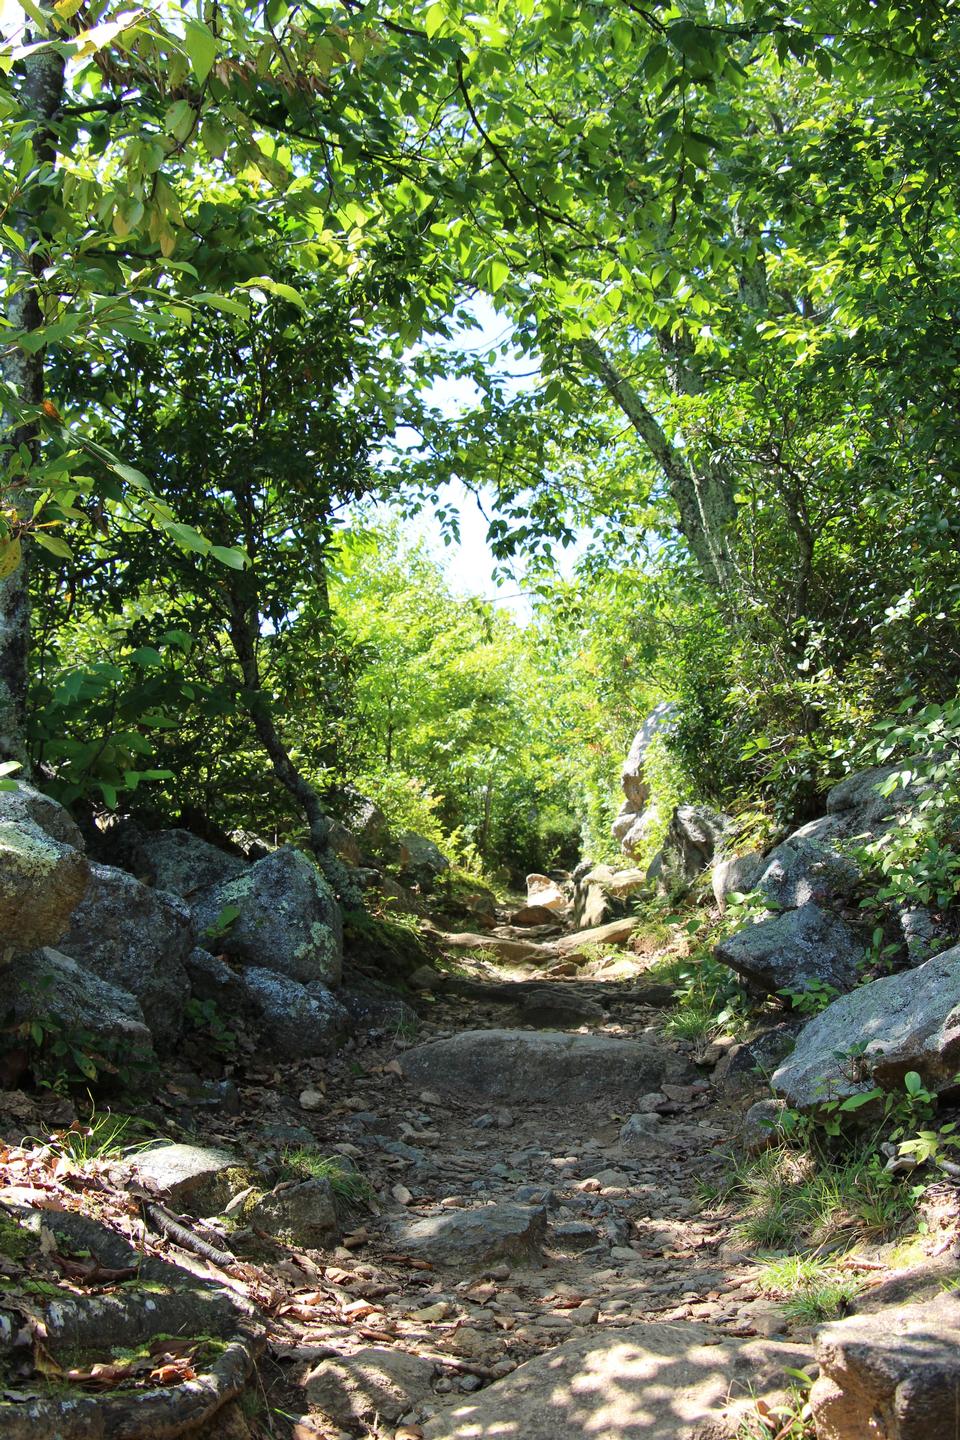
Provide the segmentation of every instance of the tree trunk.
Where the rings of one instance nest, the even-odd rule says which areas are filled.
[[[295,766],[277,730],[269,700],[263,689],[257,653],[259,634],[259,608],[243,596],[238,585],[227,584],[230,637],[243,677],[246,705],[256,733],[270,760],[274,773],[302,809],[308,824],[311,846],[319,859],[327,854],[330,822],[323,808],[319,794]]]
[[[25,727],[30,637],[28,546],[23,547],[19,564],[0,584],[0,758],[17,760],[27,767]],[[61,103],[64,81],[64,57],[53,51],[40,51],[25,59],[19,94],[26,122],[33,124],[32,142],[37,168],[35,176],[56,165],[56,140],[52,122]],[[7,270],[8,297],[6,317],[14,332],[38,329],[43,322],[37,281],[45,263],[44,246],[27,192],[9,218],[25,242],[24,272],[17,276]],[[44,397],[44,350],[32,354],[14,345],[3,354],[3,376],[23,404],[37,407]],[[25,446],[33,465],[39,460],[39,432],[37,424],[8,414],[3,425],[4,439],[11,441],[15,451]],[[3,508],[14,508],[21,518],[28,518],[32,507],[25,493],[28,478],[18,474],[4,485]],[[41,204],[36,177],[31,188],[38,209]]]
[[[723,469],[713,464],[698,465],[693,457],[677,449],[669,439],[637,389],[616,367],[597,341],[592,339],[579,342],[579,350],[591,371],[601,379],[610,396],[623,412],[665,475],[670,492],[678,509],[681,529],[708,584],[721,594],[729,594],[736,576],[731,543],[731,532],[736,516],[733,482]]]

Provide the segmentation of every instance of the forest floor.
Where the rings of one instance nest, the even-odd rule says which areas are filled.
[[[516,1013],[502,1002],[502,982],[537,979],[529,967],[492,966],[457,954],[457,975],[472,974],[474,994],[435,992],[415,1036],[372,1031],[329,1060],[270,1065],[254,1054],[236,1064],[236,1113],[197,1114],[191,1137],[247,1158],[333,1157],[364,1177],[344,1200],[344,1234],[335,1249],[323,1251],[275,1243],[238,1267],[231,1284],[253,1302],[266,1327],[257,1389],[206,1433],[227,1440],[247,1435],[345,1440],[371,1436],[402,1440],[524,1436],[603,1435],[603,1440],[688,1433],[669,1404],[653,1428],[614,1390],[575,1408],[551,1410],[549,1375],[526,1396],[507,1378],[534,1356],[572,1354],[575,1371],[594,1368],[620,1344],[615,1370],[632,1362],[620,1341],[636,1341],[638,1323],[653,1321],[696,1368],[707,1347],[761,1343],[761,1352],[748,1351],[740,1392],[753,1380],[768,1397],[742,1435],[774,1436],[782,1423],[763,1408],[783,1401],[791,1383],[786,1373],[809,1362],[814,1311],[783,1304],[794,1285],[772,1266],[761,1228],[745,1226],[745,1202],[726,1183],[737,1162],[744,1100],[728,1100],[711,1085],[706,1047],[665,1032],[665,1009],[636,1002],[634,982],[554,978],[543,982],[598,1001],[605,1015],[575,1032],[654,1043],[684,1075],[647,1098],[659,1117],[626,1144],[620,1131],[637,1105],[605,1100],[602,1072],[593,1099],[577,1105],[552,1103],[548,1087],[508,1103],[455,1098],[403,1077],[403,1057],[411,1047],[473,1031],[517,1026]],[[516,1205],[546,1209],[547,1229],[527,1256],[451,1265],[420,1257],[396,1237],[416,1218]],[[830,1273],[840,1313],[846,1298],[885,1282],[893,1268],[920,1255],[894,1245],[880,1224],[876,1236],[846,1246]],[[174,1068],[158,1095],[160,1108],[181,1121],[190,1076]],[[719,1349],[712,1383],[732,1386],[735,1351]],[[97,1178],[100,1213],[118,1176],[107,1167]],[[674,1387],[691,1387],[689,1363]],[[644,955],[642,965],[655,968],[664,956]],[[497,1408],[496,1394],[503,1393],[510,1423]],[[38,1179],[25,1153],[24,1179]],[[218,1272],[193,1258],[194,1271]]]

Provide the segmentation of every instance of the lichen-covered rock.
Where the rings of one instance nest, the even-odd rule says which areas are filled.
[[[771,909],[781,910],[799,907],[808,903],[826,904],[848,897],[861,879],[860,868],[854,860],[800,830],[766,855],[762,871],[752,886],[761,893]]]
[[[68,929],[71,915],[83,896],[89,873],[88,861],[81,850],[54,837],[26,814],[19,820],[0,820],[0,952],[7,949],[27,950],[61,941]]]
[[[150,832],[131,827],[131,833],[123,848],[122,865],[143,881],[163,890],[172,892],[190,901],[194,895],[212,886],[226,882],[244,873],[248,866],[248,861],[215,846],[186,830],[175,828]]]
[[[62,949],[84,967],[136,996],[157,1046],[168,1046],[176,1041],[182,1031],[184,1006],[190,992],[184,962],[194,942],[189,911],[179,896],[147,887],[123,870],[92,863],[86,890],[62,942]]]
[[[716,957],[746,978],[750,983],[771,993],[783,991],[802,992],[813,981],[829,984],[839,991],[849,990],[855,983],[865,953],[848,925],[812,902],[797,909],[747,925],[715,947]]]
[[[145,1023],[140,1005],[132,994],[111,984],[78,964],[73,958],[49,948],[43,948],[18,957],[10,972],[2,1022],[17,1025],[32,1020],[44,1021],[48,1029],[67,1035],[81,1031],[92,1038],[92,1047],[110,1059],[120,1059],[125,1066],[149,1063],[153,1057],[152,1037]]]
[[[868,1315],[855,1315],[824,1326],[816,1336],[815,1355],[821,1371],[809,1396],[819,1440],[939,1440],[955,1440],[960,1412],[960,1302],[954,1294],[943,1294],[928,1302]]]
[[[299,1247],[320,1248],[335,1239],[339,1225],[334,1194],[329,1179],[321,1177],[308,1179],[292,1185],[284,1185],[258,1198],[244,1213],[245,1221],[289,1244]]]
[[[53,839],[79,850],[85,849],[81,831],[66,809],[55,800],[24,781],[14,782],[15,788],[0,790],[0,821],[19,824],[30,820]]]
[[[243,1006],[245,995],[243,977],[221,958],[201,948],[193,948],[185,959],[185,966],[192,996],[201,1001],[210,1000],[227,1013],[235,1013]]]
[[[247,868],[240,876],[206,890],[193,904],[193,914],[201,944],[208,935],[218,950],[251,966],[270,969],[303,984],[318,980],[333,985],[340,979],[342,960],[342,920],[339,906],[324,876],[305,854],[291,846],[284,846]]]
[[[911,970],[872,981],[835,1000],[800,1031],[795,1048],[772,1076],[772,1086],[795,1109],[812,1110],[825,1100],[862,1093],[875,1087],[899,1088],[907,1071],[917,1071],[931,1090],[953,1088],[960,1061],[960,945]]]
[[[253,1016],[260,1032],[278,1058],[295,1059],[328,1054],[336,1050],[352,1028],[349,1013],[320,981],[305,986],[281,974],[263,967],[250,966],[240,973],[244,1006]]]

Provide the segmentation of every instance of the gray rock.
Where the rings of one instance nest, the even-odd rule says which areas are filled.
[[[450,868],[450,862],[434,842],[413,832],[406,832],[399,836],[399,854],[400,880],[406,884],[415,884],[424,890],[430,890],[441,875]]]
[[[748,894],[753,890],[767,863],[761,853],[755,851],[740,855],[733,855],[720,858],[714,866],[712,874],[712,884],[713,892],[719,906],[723,910],[730,895],[735,893]]]
[[[406,1217],[394,1224],[391,1234],[395,1245],[402,1253],[440,1265],[460,1267],[474,1271],[496,1260],[537,1261],[546,1235],[546,1212],[542,1207],[526,1206],[507,1202],[468,1210],[449,1210],[439,1215],[417,1219]]]
[[[741,1143],[746,1154],[753,1156],[779,1142],[782,1134],[781,1123],[786,1106],[782,1100],[767,1098],[757,1102],[749,1108],[743,1118],[741,1126]]]
[[[200,948],[193,948],[184,961],[192,995],[199,1000],[213,1000],[224,1013],[235,1013],[243,1007],[245,999],[244,979],[222,959]]]
[[[340,909],[326,880],[308,856],[291,846],[283,846],[234,878],[205,891],[193,904],[194,919],[201,939],[212,930],[216,933],[216,949],[248,965],[270,969],[301,983],[317,980],[329,984],[337,983],[341,975],[343,937]]]
[[[262,1036],[270,1045],[278,1058],[292,1060],[330,1054],[337,1049],[352,1028],[349,1014],[329,989],[319,982],[304,986],[275,971],[249,965],[240,975],[244,1005],[253,1016]]]
[[[518,1007],[518,1018],[521,1024],[528,1024],[540,1029],[559,1028],[576,1028],[584,1024],[603,1023],[604,1011],[599,1004],[569,991],[564,987],[555,985],[525,992]]]
[[[246,1185],[240,1162],[234,1154],[224,1149],[190,1144],[163,1144],[139,1154],[135,1159],[132,1167],[137,1177],[153,1193],[172,1206],[199,1216],[209,1216],[219,1213],[234,1195]]]
[[[619,1146],[627,1155],[642,1156],[649,1155],[653,1147],[657,1145],[662,1122],[659,1114],[652,1111],[640,1111],[630,1115],[619,1131]]]
[[[865,953],[850,928],[837,917],[811,902],[797,909],[747,925],[715,947],[716,957],[742,975],[753,985],[772,993],[783,990],[802,991],[814,980],[834,986],[839,991],[850,989],[855,983]]]
[[[390,860],[396,856],[396,845],[391,836],[386,816],[374,802],[348,785],[342,817],[344,823],[358,840],[365,852]]]
[[[851,775],[830,790],[826,805],[827,815],[839,828],[839,832],[847,839],[862,837],[869,839],[878,837],[893,823],[897,815],[910,808],[917,798],[917,788],[914,784],[899,788],[886,798],[878,794],[878,787],[891,776],[899,766],[878,767]]]
[[[906,1072],[916,1070],[931,1090],[952,1088],[960,1060],[960,947],[955,947],[911,970],[875,980],[837,999],[800,1031],[794,1051],[774,1073],[771,1086],[794,1108],[810,1111],[826,1098],[844,1098],[878,1086],[899,1087]]]
[[[329,1180],[321,1177],[307,1179],[295,1184],[278,1187],[260,1198],[244,1212],[244,1220],[289,1245],[321,1249],[335,1239],[339,1226],[335,1198]]]
[[[52,949],[46,948],[19,956],[9,972],[8,994],[4,1004],[9,1020],[18,1025],[33,1019],[46,1020],[54,1029],[67,1032],[82,1030],[91,1036],[96,1048],[104,1047],[108,1059],[120,1059],[125,1066],[149,1063],[153,1057],[152,1037],[145,1023],[141,1007],[133,995],[78,965],[75,960]]]
[[[656,805],[649,805],[640,812],[628,817],[621,814],[614,823],[614,834],[618,828],[621,847],[625,855],[630,858],[637,858],[648,848],[651,837],[660,819],[660,811]],[[623,823],[627,818],[631,819],[629,825]]]
[[[433,1361],[401,1350],[367,1346],[351,1354],[325,1360],[307,1375],[303,1383],[310,1403],[339,1426],[352,1427],[358,1423],[387,1421],[392,1424],[430,1395],[435,1366]]]
[[[716,1065],[712,1077],[712,1084],[726,1095],[742,1095],[764,1085],[767,1079],[793,1048],[798,1031],[795,1026],[784,1023],[777,1025],[745,1042],[731,1045]]]
[[[151,832],[136,827],[123,847],[123,867],[132,871],[139,879],[189,900],[203,890],[236,878],[246,871],[249,863],[242,858],[228,853],[183,829],[174,828]]]
[[[167,1047],[175,1042],[183,1029],[183,1008],[190,991],[184,962],[194,943],[188,908],[178,896],[146,886],[124,871],[107,865],[91,864],[88,884],[82,900],[75,910],[61,946],[77,962],[113,984],[134,994],[158,1046]]]
[[[11,812],[22,807],[23,813],[20,819],[0,819],[0,959],[5,949],[28,950],[59,942],[68,931],[70,918],[85,892],[89,871],[88,862],[81,850],[54,837],[26,812],[33,807],[33,799],[12,791],[0,792],[0,797],[11,797],[22,801],[21,807],[7,806]]]
[[[449,1039],[435,1041],[406,1051],[400,1061],[405,1077],[413,1083],[476,1102],[540,1101],[548,1104],[593,1103],[630,1100],[658,1087],[664,1078],[681,1078],[681,1065],[672,1052],[654,1040],[627,1040],[600,1035],[491,1029],[463,1032]]]
[[[507,1377],[432,1419],[424,1426],[424,1440],[477,1440],[481,1437],[500,1437],[504,1440],[571,1440],[577,1436],[596,1440],[730,1440],[753,1407],[754,1396],[772,1409],[785,1402],[789,1381],[785,1372],[809,1362],[809,1352],[800,1346],[767,1339],[733,1340],[709,1325],[686,1321],[679,1324],[642,1324],[591,1331],[525,1363]]]
[[[771,909],[778,910],[797,908],[811,902],[822,905],[848,897],[862,878],[860,868],[852,858],[824,845],[813,837],[798,832],[778,846],[766,857],[762,872],[752,886],[761,893]]]
[[[654,739],[668,732],[677,717],[678,707],[672,702],[661,702],[648,715],[635,736],[621,772],[621,783],[627,800],[636,812],[642,811],[648,800],[650,792],[645,773],[645,765],[647,753]]]
[[[336,997],[354,1023],[365,1028],[371,1027],[398,1032],[404,1032],[408,1037],[416,1032],[420,1022],[417,1012],[398,995],[380,992],[356,977],[352,986],[339,988]]]
[[[682,805],[675,809],[669,823],[663,845],[648,870],[647,879],[653,882],[663,891],[673,892],[688,888],[701,872],[711,865],[729,824],[728,818],[701,806]]]
[[[66,809],[55,800],[41,792],[25,781],[14,781],[15,788],[0,790],[0,822],[20,825],[28,821],[38,826],[44,833],[62,844],[81,851],[85,848],[81,831]]]
[[[826,1325],[816,1336],[815,1355],[821,1371],[809,1395],[819,1440],[955,1440],[960,1412],[960,1303],[954,1294],[944,1294],[931,1301],[873,1315],[858,1314]]]

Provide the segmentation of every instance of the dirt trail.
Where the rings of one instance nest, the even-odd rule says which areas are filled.
[[[629,1104],[604,1102],[574,1107],[552,1105],[550,1093],[530,1093],[523,1102],[505,1105],[450,1098],[402,1077],[403,1039],[376,1037],[327,1064],[325,1076],[333,1107],[321,1114],[299,1116],[319,1149],[351,1158],[375,1186],[377,1215],[359,1217],[354,1231],[316,1275],[298,1258],[304,1292],[321,1287],[337,1304],[295,1303],[275,1330],[268,1364],[273,1378],[296,1390],[318,1361],[389,1348],[432,1358],[435,1368],[429,1383],[408,1385],[405,1410],[370,1391],[369,1377],[337,1372],[335,1385],[308,1383],[307,1394],[339,1414],[315,1412],[302,1435],[393,1435],[415,1440],[422,1424],[457,1400],[503,1378],[524,1362],[575,1337],[610,1332],[644,1321],[702,1321],[715,1328],[717,1337],[781,1334],[785,1327],[775,1306],[757,1296],[755,1264],[731,1236],[731,1221],[705,1209],[702,1185],[725,1170],[738,1120],[693,1065],[690,1044],[663,1036],[664,1010],[636,1002],[637,982],[545,980],[527,967],[492,967],[475,963],[473,978],[436,993],[415,1044],[518,1023],[505,1003],[510,979],[522,994],[536,981],[599,1002],[605,1016],[578,1032],[632,1039],[654,1037],[689,1068],[689,1079]],[[540,1260],[429,1267],[404,1256],[396,1228],[415,1218],[515,1204],[545,1208],[548,1223]],[[633,1138],[620,1138],[623,1125],[638,1107],[654,1113]]]

